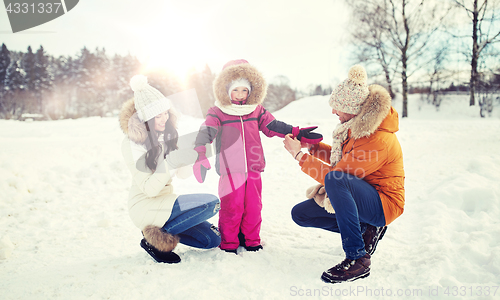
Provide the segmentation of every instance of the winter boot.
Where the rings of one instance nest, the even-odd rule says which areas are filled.
[[[246,246],[245,242],[245,238],[244,234],[240,231],[238,235],[239,245],[244,247]]]
[[[233,253],[237,255],[237,249],[221,249],[221,250],[226,252],[229,253]]]
[[[178,263],[182,260],[181,259],[177,254],[171,251],[169,252],[162,252],[158,250],[155,248],[144,239],[142,239],[140,244],[143,249],[154,259],[158,262],[161,263]]]
[[[262,245],[259,245],[255,246],[245,246],[245,249],[248,251],[255,252],[261,250],[259,249],[263,249],[263,246]]]
[[[321,278],[324,282],[331,283],[349,282],[357,279],[364,278],[370,275],[370,267],[371,263],[370,258],[370,254],[365,254],[364,256],[356,260],[346,259],[340,263],[326,271],[322,274]]]
[[[362,236],[364,241],[365,247],[365,251],[372,256],[376,249],[376,247],[378,243],[383,237],[387,229],[387,226],[380,227],[376,227],[371,225],[368,225],[365,231]]]
[[[149,254],[158,262],[165,263],[178,263],[182,260],[177,254],[172,251],[178,243],[180,238],[176,235],[172,235],[164,231],[160,227],[149,225],[144,228],[143,232],[144,239],[141,240],[141,247]]]
[[[247,251],[255,252],[261,250],[259,249],[263,249],[262,245],[252,246],[246,246],[245,238],[244,234],[240,231],[238,235],[239,243],[239,245],[244,247]]]

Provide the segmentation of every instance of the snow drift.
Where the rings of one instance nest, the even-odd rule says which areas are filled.
[[[263,222],[261,235],[265,243],[263,251],[253,253],[240,249],[239,256],[217,250],[199,250],[179,245],[176,251],[184,260],[178,265],[157,264],[138,246],[142,235],[129,219],[126,204],[131,177],[122,160],[119,145],[123,137],[116,118],[95,118],[27,123],[0,119],[0,289],[1,299],[211,299],[279,299],[297,296],[376,298],[403,295],[419,298],[455,296],[495,298],[499,296],[500,258],[500,151],[500,120],[496,111],[492,118],[479,119],[477,107],[469,108],[465,96],[450,96],[441,104],[440,112],[410,97],[409,117],[401,120],[398,136],[404,152],[406,179],[406,205],[404,214],[390,225],[373,258],[370,278],[331,286],[320,281],[320,273],[344,259],[339,235],[317,229],[300,228],[291,220],[290,209],[305,198],[305,190],[315,182],[300,171],[299,166],[285,150],[281,139],[263,137],[267,166],[263,176]],[[299,99],[274,114],[278,120],[301,126],[318,125],[328,144],[338,119],[331,114],[327,95]],[[176,193],[207,192],[217,194],[218,175],[211,169],[204,185],[198,184],[193,177],[175,182]],[[195,132],[202,120],[185,117],[180,123],[181,133]],[[402,104],[395,101],[394,105],[400,112]]]

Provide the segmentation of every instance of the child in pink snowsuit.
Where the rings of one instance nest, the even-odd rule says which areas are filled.
[[[261,174],[264,170],[265,162],[264,154],[260,138],[260,130],[268,137],[278,136],[282,138],[287,134],[291,134],[304,142],[313,143],[318,143],[323,139],[319,133],[310,132],[318,127],[312,127],[301,129],[279,121],[261,105],[267,93],[267,84],[259,71],[245,60],[235,60],[227,63],[214,82],[215,106],[209,109],[204,123],[201,127],[196,139],[195,148],[199,155],[197,160],[193,167],[195,176],[200,183],[204,181],[206,172],[211,167],[206,157],[206,145],[216,140],[216,171],[220,175],[219,186],[219,195],[221,202],[221,208],[219,212],[219,229],[221,233],[221,241],[220,248],[228,252],[236,253],[238,246],[243,246],[249,251],[257,251],[262,248],[260,237],[262,201],[261,193],[262,189]]]

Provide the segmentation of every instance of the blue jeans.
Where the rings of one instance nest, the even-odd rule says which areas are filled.
[[[325,178],[325,189],[336,214],[331,214],[317,204],[314,199],[310,199],[296,205],[291,212],[293,221],[303,227],[311,227],[320,228],[341,234],[342,245],[348,259],[358,259],[366,254],[362,233],[365,231],[368,224],[378,227],[385,226],[385,218],[380,197],[376,189],[365,181],[353,175],[337,171],[334,171],[327,174]]]
[[[219,231],[213,225],[206,221],[217,213],[220,208],[220,204],[219,200],[216,196],[209,194],[190,194],[179,196],[175,202],[170,217],[163,227],[163,230],[173,235],[179,235],[180,239],[180,243],[196,248],[209,249],[219,246],[221,240]],[[193,203],[200,204],[193,208]]]

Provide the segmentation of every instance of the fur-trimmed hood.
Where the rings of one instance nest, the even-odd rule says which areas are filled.
[[[251,91],[246,103],[248,105],[254,105],[262,103],[267,94],[267,84],[261,73],[253,66],[247,63],[235,65],[224,68],[214,81],[213,88],[216,100],[218,100],[222,106],[231,106],[231,100],[228,93],[228,89],[232,81],[241,78],[247,79],[251,85]]]
[[[368,87],[369,91],[369,95],[362,105],[360,113],[353,119],[353,123],[350,128],[351,130],[351,136],[355,139],[371,136],[379,127],[390,132],[396,132],[398,129],[398,123],[397,112],[395,120],[392,118],[386,120],[386,118],[391,111],[391,98],[386,89],[379,85],[373,84]]]
[[[134,99],[132,98],[124,103],[121,109],[119,116],[119,120],[120,126],[122,130],[127,136],[130,140],[138,144],[142,144],[146,141],[147,137],[147,130],[145,124],[139,120],[138,115],[136,111],[134,103]],[[177,127],[177,114],[173,108],[169,109],[170,116],[175,127]]]

